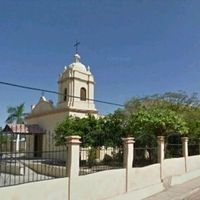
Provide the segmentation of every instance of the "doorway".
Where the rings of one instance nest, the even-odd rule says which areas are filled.
[[[42,135],[35,135],[34,138],[34,157],[42,157],[42,151],[43,137]]]

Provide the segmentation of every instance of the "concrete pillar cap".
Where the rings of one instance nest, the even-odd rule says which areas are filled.
[[[157,136],[157,140],[160,141],[164,141],[164,138],[166,137],[162,136]]]
[[[66,143],[69,144],[81,144],[81,140],[80,142],[81,137],[77,135],[71,135],[73,136],[69,136],[65,137]]]
[[[130,144],[135,143],[134,138],[135,137],[129,137],[125,138],[122,138],[123,143],[128,144]]]
[[[182,142],[187,141],[188,141],[188,137],[183,136],[185,137],[181,137]]]

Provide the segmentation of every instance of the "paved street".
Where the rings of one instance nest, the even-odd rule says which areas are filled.
[[[193,193],[192,193],[186,198],[184,199],[187,200],[199,200],[200,198],[200,189],[199,188],[195,190],[194,189]]]
[[[169,188],[169,189],[154,195],[150,197],[146,198],[146,200],[200,200],[200,177],[198,178],[196,178],[183,184],[177,185]]]

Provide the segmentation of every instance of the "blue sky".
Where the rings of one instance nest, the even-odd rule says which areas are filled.
[[[57,91],[57,80],[65,65],[70,64],[75,51],[72,44],[78,39],[81,43],[79,50],[83,63],[90,66],[96,80],[95,93],[95,99],[110,101],[122,104],[133,96],[141,96],[169,91],[183,90],[189,93],[200,92],[200,0],[170,0],[166,1],[148,0],[103,0],[99,1],[95,0],[70,1],[62,0],[33,0],[12,0],[6,1],[0,0],[0,81],[10,82],[25,85],[53,90]],[[0,101],[0,126],[3,126],[7,115],[6,110],[8,106],[15,106],[25,101],[26,112],[30,112],[30,105],[36,103],[41,93],[0,85],[1,96]],[[101,114],[113,111],[116,107],[100,104],[96,105]],[[45,94],[46,98],[57,101],[57,96]]]

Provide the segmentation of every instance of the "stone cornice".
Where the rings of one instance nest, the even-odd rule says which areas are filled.
[[[58,108],[60,109],[55,109],[53,110],[40,113],[32,113],[27,117],[26,118],[26,119],[30,119],[40,117],[49,115],[54,114],[65,112],[73,112],[89,114],[95,114],[99,113],[95,110],[86,110],[71,108]]]
[[[64,78],[58,81],[58,83],[62,83],[66,81],[67,80],[77,80],[89,83],[93,83],[93,84],[96,82],[88,80],[86,81],[85,79],[74,77],[67,77],[65,78]]]

